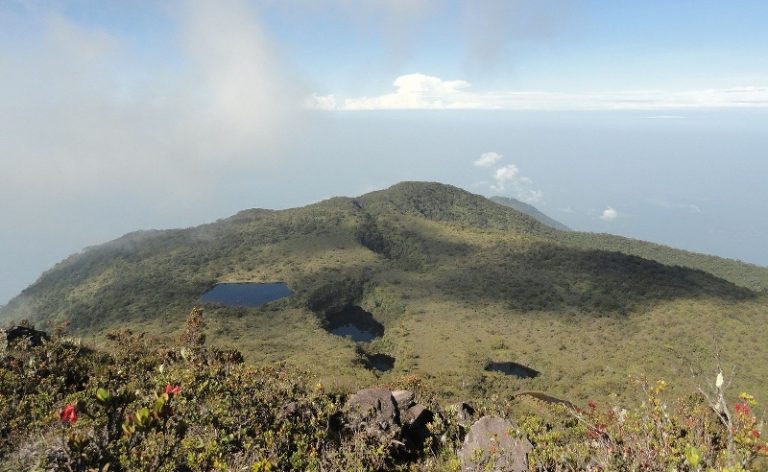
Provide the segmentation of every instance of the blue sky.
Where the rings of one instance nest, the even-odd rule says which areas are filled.
[[[137,229],[186,226],[208,222],[250,207],[286,208],[341,194],[354,195],[406,180],[440,180],[484,195],[502,194],[526,200],[575,229],[610,232],[768,265],[763,243],[768,232],[766,187],[768,135],[768,1],[577,1],[491,0],[470,2],[426,0],[147,0],[131,2],[95,0],[9,0],[0,3],[0,163],[3,169],[0,202],[0,301],[6,301],[57,261],[85,247]],[[474,163],[489,154],[486,167]]]

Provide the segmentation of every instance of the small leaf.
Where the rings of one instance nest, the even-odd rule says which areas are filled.
[[[150,415],[150,411],[149,409],[145,407],[137,411],[135,415],[137,423],[142,426],[146,425],[149,419]]]
[[[701,459],[701,455],[695,447],[688,445],[685,450],[685,455],[686,461],[691,467],[696,468],[699,464]]]
[[[105,389],[101,388],[98,388],[96,392],[96,399],[102,403],[107,403],[112,397],[109,392]]]
[[[157,399],[154,405],[154,411],[158,413],[162,410],[166,403],[167,399],[165,395],[160,395]]]

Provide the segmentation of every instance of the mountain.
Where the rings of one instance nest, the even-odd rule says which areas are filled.
[[[513,208],[520,212],[532,217],[543,224],[562,231],[570,231],[570,228],[544,214],[535,207],[531,205],[513,198],[498,196],[494,196],[489,199],[499,204]]]
[[[278,211],[253,208],[213,223],[186,229],[136,232],[76,254],[59,263],[0,310],[1,321],[26,319],[45,327],[68,319],[75,334],[99,344],[108,331],[120,328],[149,331],[159,336],[176,337],[184,316],[207,290],[221,282],[286,282],[295,295],[253,309],[206,304],[210,341],[226,347],[237,347],[254,363],[288,362],[315,371],[330,384],[350,389],[407,374],[428,378],[445,397],[523,389],[547,391],[568,399],[627,393],[627,374],[644,374],[675,379],[680,388],[690,388],[690,365],[709,366],[717,356],[740,372],[733,387],[755,392],[768,390],[768,351],[756,328],[768,322],[768,269],[733,261],[609,235],[561,231],[519,211],[454,187],[437,183],[405,182],[355,198],[338,197],[304,207]],[[371,314],[384,336],[360,345],[330,332],[334,317],[346,306],[357,306]],[[539,372],[539,377],[519,379],[483,370],[492,362],[516,362]],[[395,358],[394,369],[384,374],[369,368],[379,354]]]

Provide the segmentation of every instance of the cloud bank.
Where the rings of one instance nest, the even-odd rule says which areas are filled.
[[[11,19],[26,36],[0,45],[0,97],[5,112],[0,113],[0,164],[15,174],[4,182],[0,192],[21,195],[56,195],[58,200],[96,195],[103,191],[161,195],[166,199],[187,198],[201,191],[201,184],[220,166],[268,166],[275,149],[288,139],[281,130],[300,128],[303,114],[301,87],[280,62],[257,17],[245,1],[231,0],[213,3],[200,0],[190,0],[176,4],[168,18],[175,23],[177,35],[160,48],[178,48],[177,62],[171,65],[148,64],[134,52],[128,38],[80,23],[53,10]]]
[[[721,108],[768,108],[768,86],[751,86],[720,89],[687,90],[679,91],[647,90],[568,93],[541,91],[518,91],[506,90],[482,92],[472,91],[470,82],[463,80],[447,80],[420,73],[399,76],[393,83],[396,91],[381,95],[344,99],[340,106],[332,96],[315,96],[309,98],[309,107],[331,110],[355,111],[372,110],[456,110],[460,109],[553,110],[639,110]]]

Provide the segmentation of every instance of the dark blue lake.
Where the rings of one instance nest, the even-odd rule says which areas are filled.
[[[353,341],[360,342],[369,342],[376,338],[381,337],[384,333],[384,326],[374,319],[371,313],[367,312],[358,306],[350,305],[339,311],[326,314],[327,324],[326,329],[333,334],[344,337],[350,337]]]
[[[512,362],[490,362],[485,368],[486,371],[493,371],[521,378],[532,378],[537,377],[540,373],[535,370],[518,363]]]
[[[216,303],[229,306],[252,307],[259,307],[269,302],[290,296],[294,293],[285,283],[280,282],[278,283],[224,283],[218,284],[201,296],[201,301],[205,303]]]

